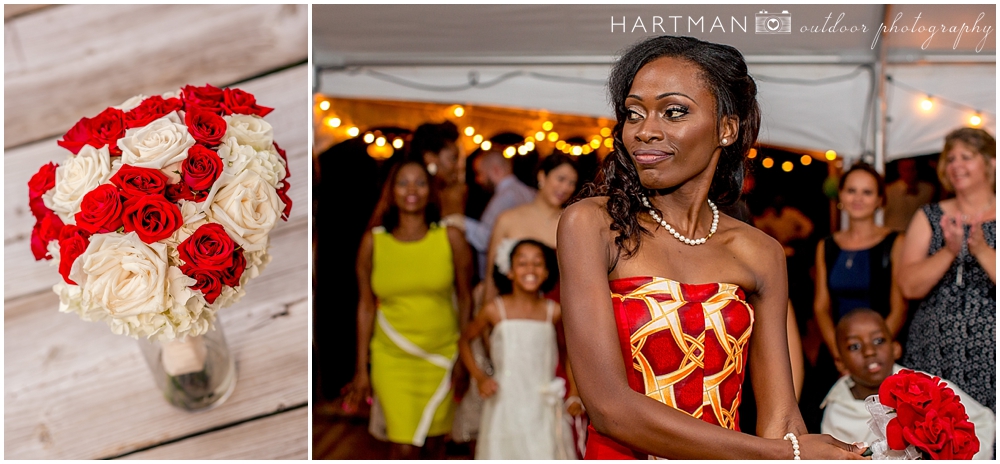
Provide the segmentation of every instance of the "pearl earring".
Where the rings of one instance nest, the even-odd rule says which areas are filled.
[[[437,171],[437,167],[435,163],[429,163],[427,166],[427,170],[430,175],[432,176],[436,175]]]
[[[722,145],[726,145],[728,141],[726,138],[723,138],[722,141]]]

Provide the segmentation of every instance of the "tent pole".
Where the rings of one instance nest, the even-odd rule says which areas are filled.
[[[886,89],[886,65],[888,50],[888,35],[880,31],[883,36],[879,41],[878,60],[875,64],[875,74],[877,78],[877,104],[874,112],[875,116],[874,164],[875,169],[884,176],[885,172],[887,141],[887,112]],[[889,24],[891,11],[891,5],[886,4],[883,8],[883,24]]]

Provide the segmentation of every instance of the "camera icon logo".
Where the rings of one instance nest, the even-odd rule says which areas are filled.
[[[754,16],[755,18],[756,27],[755,32],[758,34],[791,34],[791,15],[787,10],[780,13],[769,13],[764,9]]]

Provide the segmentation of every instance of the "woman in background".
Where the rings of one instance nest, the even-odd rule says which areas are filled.
[[[440,215],[430,175],[420,162],[406,161],[392,168],[372,220],[372,228],[362,239],[357,261],[357,270],[360,299],[358,306],[358,343],[356,373],[345,398],[345,407],[355,409],[375,391],[384,413],[386,435],[391,443],[390,459],[444,459],[444,437],[451,429],[454,406],[451,396],[452,378],[461,374],[456,365],[459,334],[470,314],[472,263],[471,252],[460,230],[437,225]]]
[[[903,365],[949,379],[982,404],[996,413],[996,227],[995,158],[996,140],[982,129],[962,128],[947,135],[938,165],[938,175],[943,187],[955,194],[954,198],[925,206],[915,214],[908,228],[896,277],[905,298],[921,300],[913,317],[904,353]]]
[[[442,218],[454,214],[464,214],[467,191],[467,187],[460,169],[460,152],[456,142],[459,136],[458,130],[454,123],[447,121],[438,124],[432,123],[421,124],[415,131],[409,147],[410,153],[409,158],[423,163],[433,178],[434,185],[439,194]]]

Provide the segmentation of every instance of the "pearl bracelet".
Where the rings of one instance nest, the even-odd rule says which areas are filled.
[[[791,441],[793,449],[793,460],[801,460],[800,455],[800,450],[798,440],[794,433],[788,432],[782,439]]]

